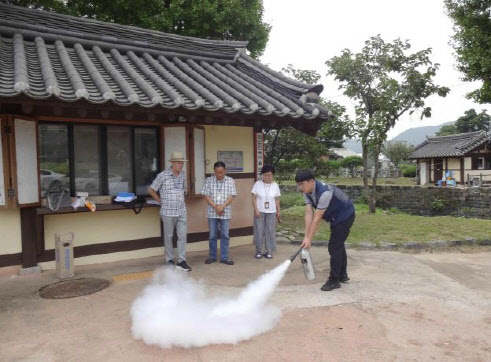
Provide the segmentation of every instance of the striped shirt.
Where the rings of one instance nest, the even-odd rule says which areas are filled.
[[[150,186],[150,188],[159,193],[161,200],[161,207],[160,212],[161,216],[175,217],[187,214],[184,197],[185,187],[185,175],[183,171],[180,172],[178,176],[174,176],[171,166],[169,168],[158,174],[157,176]]]
[[[226,175],[223,180],[219,181],[215,176],[211,176],[206,178],[205,182],[201,191],[201,194],[204,195],[209,196],[214,204],[224,204],[230,196],[236,196],[237,194],[234,180]],[[207,218],[227,219],[231,219],[231,206],[229,205],[224,208],[224,212],[222,215],[218,215],[211,205],[207,205]]]

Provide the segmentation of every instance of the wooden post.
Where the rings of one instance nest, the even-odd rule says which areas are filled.
[[[23,268],[29,268],[37,266],[37,256],[36,235],[37,237],[36,208],[34,207],[26,207],[20,209],[21,221],[21,229],[22,251],[22,264]]]

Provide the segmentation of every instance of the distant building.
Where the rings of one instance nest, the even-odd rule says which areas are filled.
[[[457,134],[447,136],[431,137],[416,147],[415,151],[411,154],[410,159],[416,160],[418,165],[419,184],[423,185],[428,184],[434,184],[443,179],[447,172],[451,171],[453,177],[457,183],[463,185],[477,178],[482,182],[491,182],[491,132],[481,131],[467,133]]]

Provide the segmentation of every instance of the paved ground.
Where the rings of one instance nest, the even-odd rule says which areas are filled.
[[[327,248],[315,247],[312,252],[318,277],[313,283],[306,281],[297,260],[293,263],[271,300],[283,310],[282,318],[273,330],[237,345],[216,345],[189,349],[175,348],[166,350],[149,346],[131,337],[129,309],[132,302],[147,283],[148,279],[112,283],[110,287],[98,293],[73,299],[57,300],[42,299],[37,294],[38,288],[56,281],[53,271],[36,277],[0,277],[0,361],[293,361],[491,361],[491,249],[471,249],[467,252],[417,254],[349,250],[349,273],[352,280],[334,292],[321,292],[319,288],[325,280],[328,268]],[[231,251],[237,265],[203,264],[205,252],[190,253],[187,260],[193,268],[192,277],[203,278],[211,295],[235,295],[249,282],[286,259],[298,247],[281,244],[273,260],[253,260],[251,246],[234,247]],[[111,279],[114,274],[128,273],[153,269],[159,266],[159,257],[142,260],[76,268],[77,277],[98,277]]]

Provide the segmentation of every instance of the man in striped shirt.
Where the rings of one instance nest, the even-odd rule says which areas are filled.
[[[173,152],[170,161],[172,166],[158,174],[148,189],[149,193],[155,200],[161,204],[160,214],[163,224],[165,255],[167,265],[174,265],[173,233],[175,228],[178,238],[177,242],[178,254],[176,268],[186,271],[191,271],[191,267],[186,263],[187,225],[187,214],[184,196],[186,188],[185,174],[182,170],[185,160],[181,152]]]
[[[231,215],[231,204],[237,194],[234,180],[226,175],[226,167],[223,162],[219,161],[214,164],[214,171],[215,175],[206,178],[201,193],[207,203],[207,214],[209,229],[209,257],[205,262],[207,265],[217,261],[217,236],[220,229],[220,262],[227,265],[234,265],[233,261],[229,259],[228,255],[229,243],[229,230]]]

